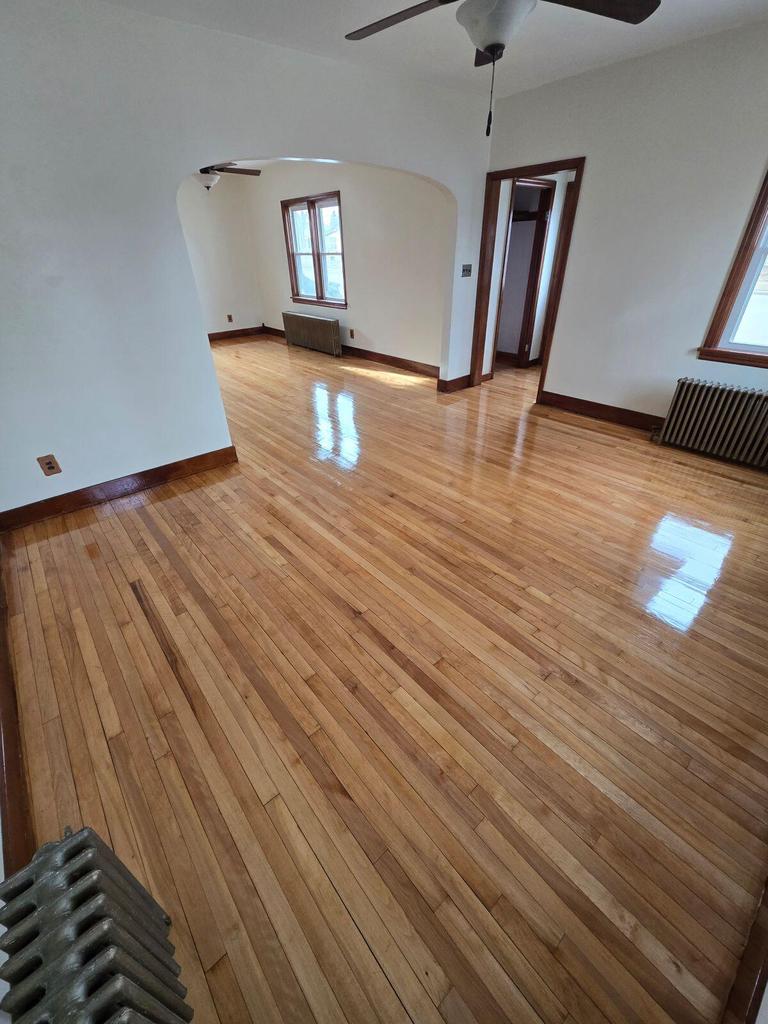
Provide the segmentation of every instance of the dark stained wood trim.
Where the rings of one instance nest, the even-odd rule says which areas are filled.
[[[347,309],[347,284],[343,232],[343,218],[340,191],[331,191],[325,193],[282,200],[281,207],[291,290],[291,301],[295,303],[315,305]],[[339,229],[341,240],[341,257],[345,299],[341,302],[325,297],[322,273],[322,265],[318,225],[317,204],[328,199],[335,199],[338,205],[339,215]],[[290,207],[301,204],[306,204],[309,216],[310,231],[317,298],[304,297],[299,294],[298,283],[291,242],[292,236],[292,226],[290,216]]]
[[[768,889],[765,889],[752,926],[728,1000],[722,1024],[755,1024],[768,982]]]
[[[699,358],[757,366],[768,366],[768,356],[764,353],[754,353],[737,349],[719,348],[725,328],[743,283],[758,242],[768,223],[768,172],[766,172],[735,254],[705,338],[699,352]]]
[[[114,499],[170,481],[233,463],[238,461],[235,447],[231,445],[225,448],[205,453],[168,464],[125,476],[8,510],[0,513],[0,530],[9,530],[53,516],[60,515]]]
[[[477,286],[470,375],[473,386],[481,382],[493,260],[501,180],[531,178],[564,170],[575,170],[575,177],[567,194],[559,229],[558,248],[550,282],[550,288],[541,349],[542,370],[539,387],[539,397],[543,391],[548,365],[549,355],[570,246],[577,205],[586,161],[586,156],[490,172],[487,176]]]
[[[489,179],[499,181],[511,178],[519,179],[524,178],[535,179],[540,176],[554,173],[564,170],[572,170],[584,164],[586,157],[579,157],[536,164],[498,170],[490,172],[486,175]]]
[[[472,387],[470,374],[461,377],[452,379],[445,379],[439,378],[437,384],[437,391],[444,393],[450,393],[467,388]]]
[[[486,183],[476,295],[470,371],[470,383],[473,387],[481,382],[490,297],[490,291],[500,195],[500,182],[487,175]]]
[[[363,349],[347,345],[342,345],[342,351],[344,355],[355,357],[395,367],[433,378],[439,377],[439,366],[424,363],[395,356]]]
[[[304,298],[292,294],[290,302],[297,304],[303,304],[326,307],[340,309],[344,309],[348,308],[347,303],[323,299]]]
[[[213,333],[208,335],[210,342],[235,340],[257,336],[278,336],[284,339],[285,335],[284,329],[271,328],[263,324],[259,327]]]
[[[4,873],[7,878],[24,866],[31,858],[35,850],[35,844],[23,753],[15,681],[11,656],[10,633],[10,611],[5,584],[5,567],[9,559],[9,539],[0,536],[0,817]]]
[[[210,342],[224,340],[231,338],[239,337],[256,336],[264,333],[264,327],[263,326],[236,329],[210,333],[209,332],[208,337]]]
[[[711,361],[768,368],[768,354],[732,348],[702,347],[698,353],[698,358]]]
[[[559,408],[569,412],[644,430],[650,431],[659,427],[663,424],[665,418],[620,407],[616,407],[564,395],[544,391],[538,396],[537,403],[543,405]]]
[[[531,364],[529,353],[533,338],[544,257],[549,225],[548,217],[553,203],[555,186],[552,182],[550,188],[543,189],[539,199],[539,205],[536,215],[537,222],[534,236],[525,301],[523,321],[518,346],[518,365],[525,368]]]

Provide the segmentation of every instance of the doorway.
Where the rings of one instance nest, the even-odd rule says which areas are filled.
[[[491,378],[502,368],[525,370],[541,365],[538,383],[537,399],[543,389],[549,352],[556,321],[585,159],[581,157],[489,173],[487,179],[475,317],[470,383],[475,385]]]
[[[533,349],[538,299],[542,285],[542,273],[550,219],[556,187],[554,181],[542,179],[518,179],[513,184],[502,254],[491,369],[495,373],[496,364],[525,368],[540,361],[540,345]]]

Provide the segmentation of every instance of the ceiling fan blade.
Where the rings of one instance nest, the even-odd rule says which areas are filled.
[[[360,40],[393,26],[446,4],[456,2],[456,0],[422,0],[422,2],[374,22],[345,36],[346,39],[355,41]]]
[[[487,51],[476,49],[474,61],[474,67],[481,67],[491,64],[493,59],[491,55]]]
[[[548,2],[632,24],[639,24],[651,16],[660,6],[661,0],[548,0]]]
[[[255,168],[242,168],[234,166],[222,165],[217,165],[213,169],[220,173],[241,174],[239,175],[261,176],[261,169]]]

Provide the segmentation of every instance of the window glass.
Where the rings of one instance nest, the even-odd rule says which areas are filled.
[[[292,293],[294,299],[332,305],[346,305],[346,298],[340,200],[337,193],[282,202]]]
[[[316,285],[313,259],[311,254],[299,254],[294,257],[296,270],[296,276],[298,288],[298,294],[303,297],[317,297]]]

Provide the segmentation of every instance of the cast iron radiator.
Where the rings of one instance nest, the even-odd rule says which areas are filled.
[[[0,938],[0,949],[9,956],[0,969],[0,976],[11,986],[0,1004],[15,1024],[182,1024],[192,1019],[193,1012],[185,1002],[186,989],[178,979],[180,969],[173,957],[174,948],[167,938],[171,920],[93,830],[87,828],[41,847],[27,866],[0,885],[0,897],[6,905],[0,911],[0,922],[7,930]]]
[[[283,317],[286,339],[288,343],[338,356],[342,355],[339,320],[325,317],[284,312]]]
[[[684,378],[679,380],[670,409],[659,435],[660,443],[696,451],[721,458],[763,468],[768,467],[768,392]]]

